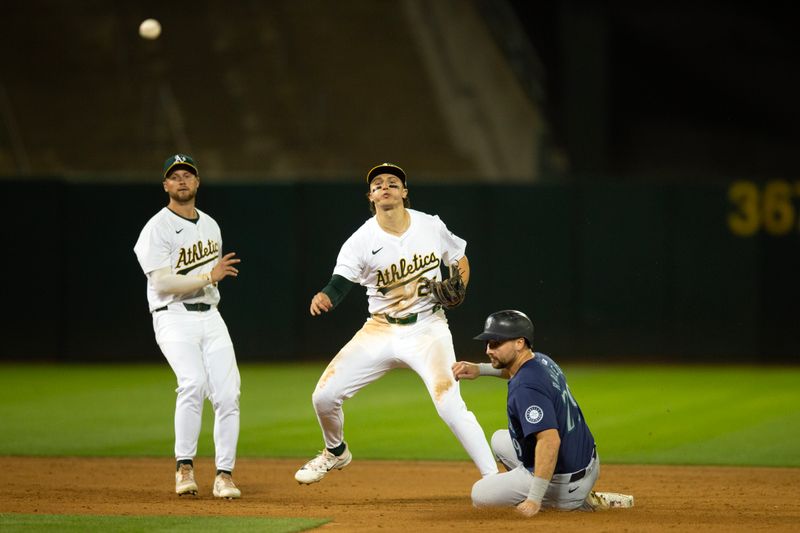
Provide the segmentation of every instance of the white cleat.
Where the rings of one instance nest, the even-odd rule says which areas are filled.
[[[176,473],[176,492],[180,497],[187,494],[196,495],[198,491],[198,488],[194,478],[194,473],[192,465],[185,464],[181,464]]]
[[[218,498],[231,499],[237,499],[241,497],[241,491],[234,483],[230,474],[224,473],[219,473],[215,479],[213,489],[213,496]]]
[[[295,473],[295,479],[302,484],[311,484],[320,481],[328,472],[334,468],[340,470],[351,463],[352,455],[347,447],[342,455],[337,456],[325,449],[313,459],[308,462],[299,470]]]
[[[593,510],[603,510],[617,508],[632,508],[634,505],[634,497],[631,495],[609,492],[601,492],[591,491],[586,500]]]

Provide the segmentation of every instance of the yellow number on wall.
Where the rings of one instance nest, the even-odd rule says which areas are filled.
[[[728,214],[728,226],[732,233],[738,236],[750,236],[755,234],[758,230],[761,222],[760,217],[760,204],[759,191],[757,187],[753,182],[745,181],[738,181],[733,183],[729,189],[728,194],[729,198],[737,210]]]
[[[795,218],[795,210],[791,200],[792,190],[790,183],[779,180],[768,182],[764,188],[763,201],[764,218],[763,223],[765,230],[769,233],[775,235],[782,235],[787,233],[792,230]]]

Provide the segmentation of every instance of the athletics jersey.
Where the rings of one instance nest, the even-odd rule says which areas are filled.
[[[509,422],[509,431],[519,460],[533,473],[534,468],[536,433],[549,429],[557,429],[561,440],[554,474],[570,473],[578,471],[586,467],[591,460],[595,445],[594,439],[585,421],[580,408],[572,396],[563,373],[557,364],[548,356],[537,352],[534,358],[526,362],[508,382],[507,410]]]
[[[141,267],[146,275],[169,266],[172,274],[185,275],[198,275],[210,272],[221,256],[222,243],[220,228],[214,219],[197,209],[198,219],[193,221],[185,218],[164,207],[148,221],[142,230],[134,249]],[[157,292],[148,276],[147,291],[149,306],[151,311],[172,303],[182,302],[189,303],[204,303],[215,306],[220,300],[219,289],[213,284],[209,284],[193,293],[177,295]]]
[[[428,310],[435,305],[435,299],[419,284],[422,278],[441,279],[441,266],[449,273],[449,264],[459,261],[465,254],[466,242],[449,231],[440,218],[407,208],[411,220],[409,228],[402,236],[391,235],[380,228],[375,216],[366,221],[342,246],[333,273],[366,287],[370,314],[387,314],[393,317],[399,317]]]

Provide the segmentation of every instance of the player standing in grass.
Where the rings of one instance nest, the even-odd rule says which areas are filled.
[[[449,231],[440,218],[410,209],[405,172],[396,165],[385,163],[372,168],[367,174],[368,198],[373,215],[342,245],[330,283],[312,298],[309,312],[314,316],[332,310],[356,283],[367,287],[370,316],[364,325],[333,359],[321,376],[312,395],[313,405],[322,430],[325,449],[296,472],[295,479],[302,484],[318,482],[332,469],[342,469],[350,463],[352,455],[344,440],[342,403],[393,368],[410,368],[422,378],[438,413],[458,439],[484,477],[497,472],[497,466],[483,431],[472,412],[468,411],[451,371],[455,359],[452,338],[443,309],[460,305],[469,277],[469,264],[465,254],[466,242]],[[442,267],[450,265],[450,278],[439,282]]]
[[[504,310],[492,314],[487,318],[483,332],[474,339],[486,341],[486,353],[492,363],[477,364],[459,361],[452,366],[455,379],[475,379],[481,375],[492,375],[509,379],[507,400],[508,430],[497,430],[491,438],[492,449],[508,471],[476,482],[472,490],[472,499],[475,506],[514,506],[524,516],[534,516],[544,507],[566,510],[590,510],[633,506],[633,496],[614,493],[591,491],[601,470],[594,438],[559,366],[545,354],[532,351],[534,325],[524,313],[514,310]]]
[[[229,276],[237,277],[239,260],[231,253],[222,256],[222,241],[220,228],[215,220],[194,206],[200,179],[195,161],[189,155],[177,154],[165,160],[163,168],[163,186],[170,202],[148,221],[142,230],[134,250],[147,279],[147,295],[157,342],[176,376],[178,382],[175,418],[176,494],[197,494],[198,489],[194,476],[193,459],[196,455],[205,397],[210,399],[215,413],[214,430],[216,473],[213,489],[213,496],[228,499],[239,498],[241,493],[232,480],[240,423],[239,405],[240,378],[232,342],[225,323],[216,307],[221,298],[217,283]]]

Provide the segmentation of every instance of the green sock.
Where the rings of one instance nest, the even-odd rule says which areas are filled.
[[[342,442],[341,444],[334,448],[327,448],[327,450],[337,456],[339,456],[345,451],[346,447],[346,443]]]

